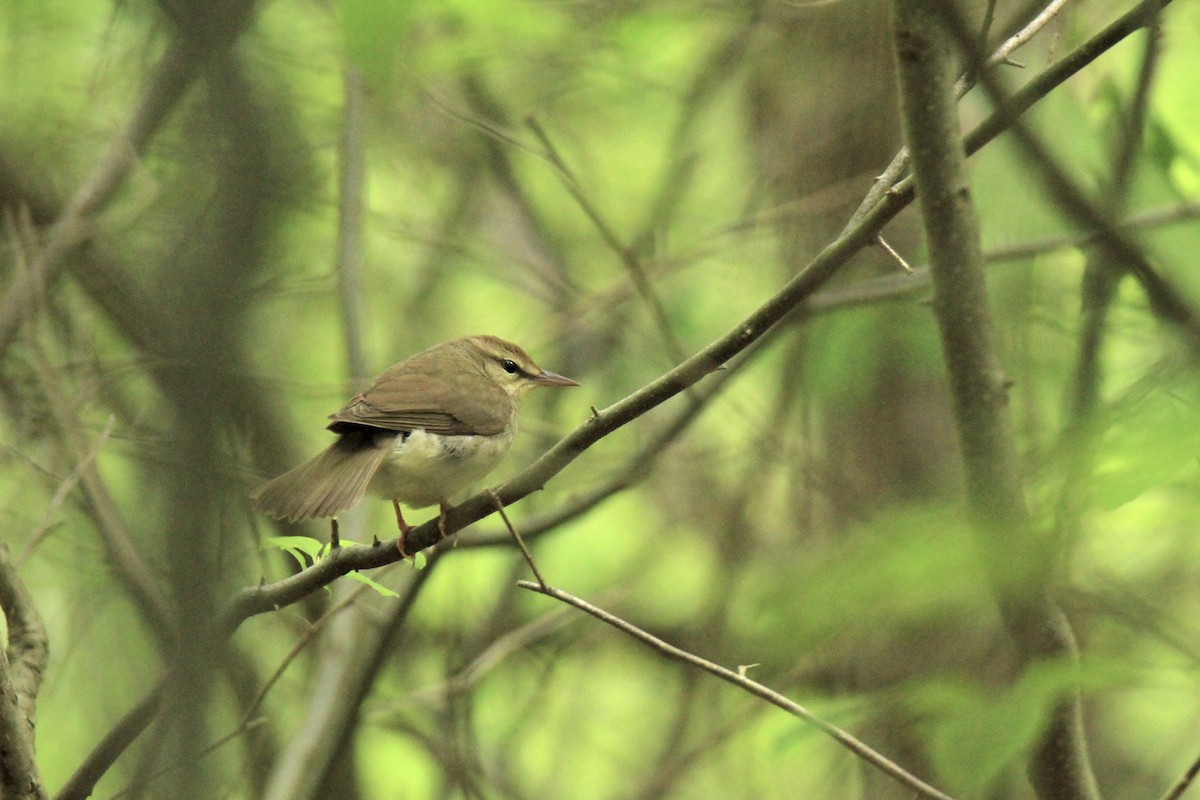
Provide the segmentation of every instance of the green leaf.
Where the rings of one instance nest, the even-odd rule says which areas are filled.
[[[305,568],[319,560],[326,545],[319,540],[310,537],[298,536],[278,536],[267,538],[263,544],[263,548],[273,547],[287,553],[295,559],[301,568]]]
[[[351,579],[364,584],[375,590],[379,594],[386,597],[399,597],[398,593],[364,575],[357,571],[352,571],[347,575]]]

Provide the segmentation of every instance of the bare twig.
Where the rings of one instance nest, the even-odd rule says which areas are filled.
[[[1162,796],[1161,800],[1179,800],[1195,779],[1200,772],[1200,757],[1198,757],[1180,777],[1172,787]]]
[[[543,587],[547,586],[529,550],[524,541],[509,519],[500,500],[492,490],[488,489],[486,493],[492,500],[508,531],[519,548],[523,556],[538,582]]]
[[[896,260],[905,273],[912,274],[914,271],[911,265],[880,235],[876,237],[876,243],[882,248],[895,260]]]
[[[1013,52],[1029,42],[1038,33],[1064,8],[1069,0],[1052,0],[1019,31],[1008,38],[984,61],[984,68],[990,68],[1004,64],[1011,64],[1010,58]],[[973,75],[968,74],[959,78],[954,88],[956,98],[962,98],[975,83]]]
[[[614,615],[577,597],[553,587],[528,581],[519,581],[518,586],[553,598],[583,611],[629,635],[667,657],[702,669],[792,714],[817,728],[862,759],[923,797],[939,800],[952,800],[950,796],[924,782],[847,732],[817,716],[807,709],[766,686],[751,679],[737,671],[731,670],[666,642]]]

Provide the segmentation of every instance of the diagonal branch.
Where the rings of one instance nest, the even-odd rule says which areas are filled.
[[[1131,34],[1146,26],[1151,13],[1170,4],[1173,0],[1143,0],[1134,7],[1048,67],[1008,98],[1004,108],[994,112],[966,137],[965,143],[968,154],[974,153],[1009,127],[1014,119],[1056,88]],[[884,172],[877,179],[848,224],[847,228],[859,223],[884,196],[902,189],[900,179],[909,166],[908,149],[902,149]],[[1046,14],[1055,4],[1051,3],[1026,29],[1007,40],[992,58],[1004,53],[1002,60],[1012,53],[1009,44],[1015,40],[1020,43],[1026,32],[1041,24]],[[969,85],[956,85],[956,92],[965,93]]]
[[[159,681],[102,739],[92,750],[57,793],[54,800],[87,800],[92,794],[97,783],[116,761],[158,714],[166,693],[166,686],[170,676],[168,672]]]
[[[691,387],[770,332],[794,307],[818,289],[860,250],[872,241],[879,228],[900,211],[900,204],[886,199],[866,218],[861,226],[828,245],[811,263],[777,293],[726,334],[657,379],[604,410],[598,411],[522,472],[494,491],[506,508],[540,488],[596,442]],[[399,559],[397,547],[367,548],[342,548],[315,566],[273,584],[246,588],[237,593],[219,618],[217,629],[227,635],[249,616],[267,612],[293,602],[351,570],[375,568]],[[496,511],[492,500],[483,492],[447,512],[445,523],[447,533],[454,533]],[[409,549],[423,550],[444,539],[435,519],[410,530],[406,536]]]
[[[1200,772],[1200,758],[1197,758],[1180,777],[1168,790],[1162,797],[1161,800],[1179,800],[1190,786]]]
[[[670,644],[618,617],[573,595],[548,585],[522,580],[517,585],[522,588],[542,594],[577,608],[618,629],[665,656],[699,668],[780,708],[821,730],[854,754],[921,796],[935,800],[953,800],[950,796],[923,781],[849,733],[817,716],[807,709],[766,686],[745,676],[744,670],[734,671]]]
[[[1193,352],[1200,354],[1200,314],[1169,280],[1158,272],[1141,248],[1121,230],[1107,211],[1087,197],[1058,164],[1044,144],[1013,116],[1006,126],[1063,212],[1083,226],[1098,233],[1098,246],[1108,253],[1113,268],[1127,271],[1141,286],[1147,297],[1151,310],[1158,318],[1175,326]],[[1013,111],[1005,92],[992,76],[983,76],[981,83],[999,106],[995,116],[1009,116]]]

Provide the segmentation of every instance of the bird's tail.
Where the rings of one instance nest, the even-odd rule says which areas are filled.
[[[360,500],[377,470],[394,443],[395,436],[362,434],[347,432],[336,442],[312,459],[260,486],[250,495],[260,510],[272,517],[294,521],[315,517],[330,517],[352,506]]]

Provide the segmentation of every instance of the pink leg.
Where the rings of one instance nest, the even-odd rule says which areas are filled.
[[[405,536],[413,528],[405,522],[402,514],[400,505],[397,500],[393,500],[393,504],[396,516],[397,523],[400,535],[397,541],[397,546],[402,558],[409,558],[410,554],[406,552],[405,545]]]
[[[441,538],[444,539],[447,537],[446,522],[446,515],[449,509],[449,505],[443,501],[439,503],[439,511],[438,526]]]

